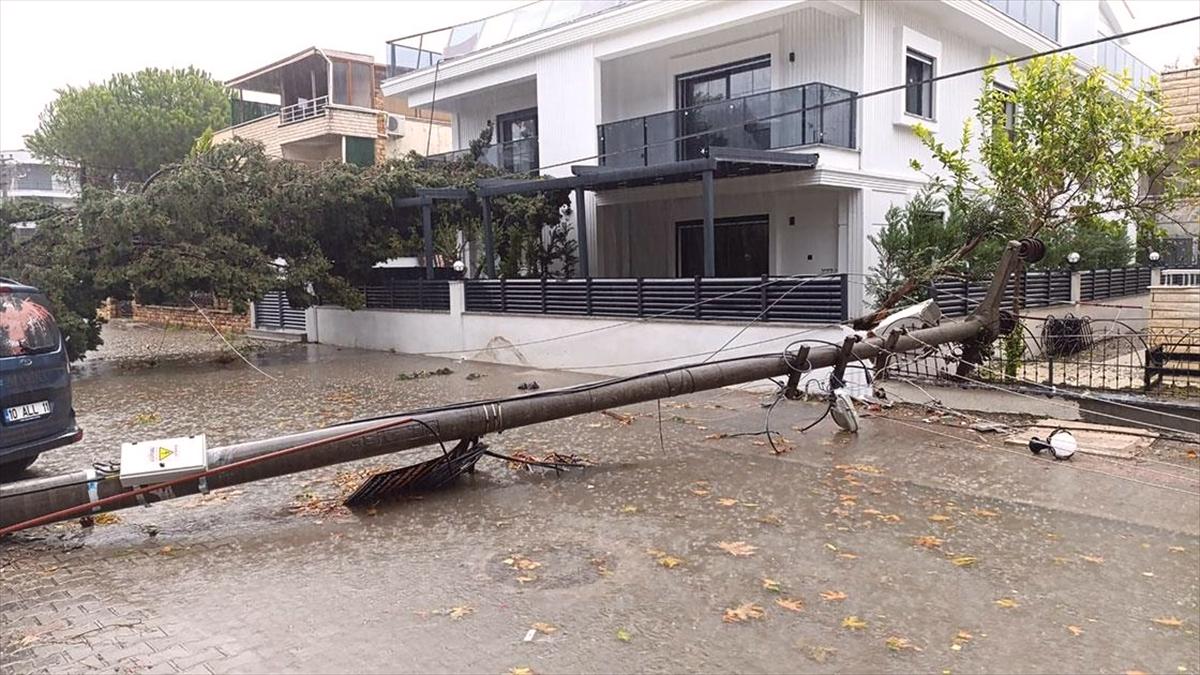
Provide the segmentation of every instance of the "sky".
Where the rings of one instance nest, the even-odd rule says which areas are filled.
[[[99,82],[118,72],[129,72],[148,67],[181,67],[195,64],[223,81],[311,46],[372,54],[383,63],[387,40],[480,17],[523,4],[522,0],[410,0],[406,1],[322,0],[210,0],[116,1],[0,0],[0,149],[21,148],[23,136],[36,129],[38,113],[54,98],[55,88]],[[1200,45],[1200,23],[1134,37],[1129,50],[1157,69],[1168,64],[1190,65]],[[1134,15],[1133,27],[1147,26],[1200,13],[1200,0],[1127,0]]]

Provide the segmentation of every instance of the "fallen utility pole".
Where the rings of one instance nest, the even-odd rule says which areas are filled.
[[[774,353],[687,366],[492,401],[447,406],[440,409],[347,424],[262,440],[208,449],[208,470],[202,474],[138,489],[123,486],[116,475],[99,476],[94,469],[0,485],[0,536],[28,527],[105,511],[116,510],[342,463],[462,439],[478,438],[488,434],[592,412],[787,375],[799,368],[811,371],[836,365],[845,358],[840,347],[811,348],[802,364],[788,354]],[[963,343],[965,354],[975,354],[1001,332],[1000,303],[1008,278],[1032,248],[1028,243],[1010,242],[984,299],[975,312],[963,320],[914,331],[889,339],[886,350],[882,337],[870,337],[853,344],[851,355],[869,362],[881,353],[914,351],[949,342]]]

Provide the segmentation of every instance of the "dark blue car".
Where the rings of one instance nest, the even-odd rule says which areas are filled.
[[[64,341],[49,309],[46,297],[35,288],[0,276],[0,478],[13,478],[33,463],[40,453],[80,440],[83,432],[76,425],[72,402],[69,363]]]

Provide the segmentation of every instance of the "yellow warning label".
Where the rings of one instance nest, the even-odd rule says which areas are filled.
[[[161,462],[170,456],[175,453],[172,449],[165,447],[159,447],[158,452],[158,460]]]

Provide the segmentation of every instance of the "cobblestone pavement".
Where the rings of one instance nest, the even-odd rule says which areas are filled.
[[[595,465],[559,476],[510,468],[490,458],[452,489],[355,513],[335,504],[366,470],[410,461],[408,455],[378,458],[117,513],[117,521],[85,529],[75,522],[33,529],[0,544],[0,672],[504,672],[525,666],[536,672],[911,672],[1196,672],[1200,667],[1200,469],[1185,447],[1159,443],[1153,462],[1130,464],[1084,455],[1068,463],[1039,459],[972,431],[922,422],[922,412],[893,410],[865,418],[860,435],[846,435],[827,420],[803,436],[792,430],[821,412],[812,404],[784,403],[775,409],[770,424],[784,433],[789,451],[774,457],[762,436],[727,437],[763,429],[764,410],[758,395],[726,390],[661,402],[662,442],[654,403],[511,431],[488,440],[500,452],[566,452],[587,456]],[[517,383],[535,380],[546,388],[592,379],[587,376],[307,345],[258,348],[251,357],[274,381],[202,349],[148,366],[118,355],[82,368],[74,394],[86,441],[40,458],[32,473],[45,476],[116,456],[120,441],[205,431],[215,445],[435,403],[515,393]],[[450,375],[399,377],[450,367]]]

